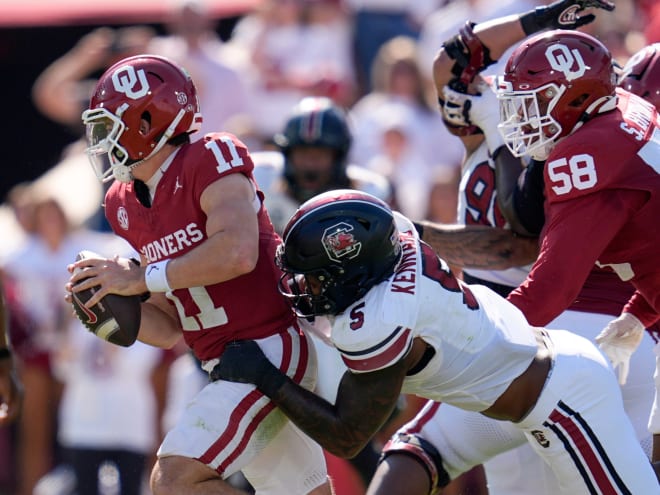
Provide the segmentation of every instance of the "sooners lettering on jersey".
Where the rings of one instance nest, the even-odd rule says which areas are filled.
[[[253,163],[245,145],[229,133],[206,134],[204,139],[181,147],[157,185],[151,208],[144,207],[137,199],[133,183],[126,184],[115,181],[106,194],[106,215],[115,233],[123,237],[150,262],[181,256],[206,240],[206,216],[199,203],[202,193],[210,184],[230,174],[241,173],[254,182],[252,177]],[[177,310],[184,332],[184,337],[199,359],[206,360],[219,356],[226,342],[236,339],[261,338],[278,332],[294,323],[294,316],[288,304],[276,289],[280,274],[272,261],[279,241],[265,210],[260,208],[258,215],[261,237],[259,259],[254,271],[232,280],[214,285],[175,290],[167,296]],[[120,208],[122,220],[129,228],[123,229],[118,219]]]

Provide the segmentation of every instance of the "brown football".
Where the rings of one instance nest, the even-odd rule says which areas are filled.
[[[85,307],[84,303],[89,300],[98,289],[95,287],[81,291],[72,293],[72,302],[74,310],[77,316],[87,329],[99,337],[114,344],[126,347],[131,346],[137,338],[141,320],[141,299],[139,295],[126,296],[114,294],[108,294],[102,298],[100,302],[90,308]],[[103,257],[90,251],[80,251],[75,260]]]

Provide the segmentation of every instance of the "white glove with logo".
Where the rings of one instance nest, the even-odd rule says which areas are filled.
[[[645,329],[640,320],[630,313],[624,312],[617,318],[611,321],[600,333],[595,339],[603,353],[610,359],[614,368],[618,368],[618,378],[621,385],[625,385],[628,375],[630,358],[639,345],[643,337]]]
[[[470,121],[481,129],[485,136],[491,154],[497,149],[504,144],[504,140],[498,128],[500,121],[500,113],[499,104],[494,89],[484,81],[477,86],[481,96],[468,96],[470,103],[466,110]]]

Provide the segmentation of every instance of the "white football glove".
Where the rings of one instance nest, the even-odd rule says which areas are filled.
[[[624,312],[617,318],[609,322],[607,326],[600,333],[595,339],[603,353],[610,359],[614,368],[618,368],[618,378],[621,385],[625,385],[628,375],[630,358],[639,345],[643,337],[645,329],[640,320],[630,313]]]
[[[491,153],[504,144],[503,138],[498,128],[500,121],[500,116],[499,103],[492,87],[484,81],[478,85],[478,89],[481,95],[467,95],[456,92],[447,87],[445,93],[446,101],[450,101],[463,100],[463,107],[468,121],[482,130],[486,139],[489,149]]]

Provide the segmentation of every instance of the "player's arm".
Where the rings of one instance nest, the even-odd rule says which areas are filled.
[[[660,315],[639,291],[636,290],[624,307],[622,312],[634,315],[641,323],[645,328],[649,328],[660,320]]]
[[[413,344],[412,350],[404,358],[385,368],[375,371],[363,373],[346,372],[339,385],[334,405],[297,384],[280,371],[264,355],[255,341],[240,341],[228,345],[219,364],[211,374],[212,378],[255,384],[260,391],[269,397],[299,428],[332,454],[345,458],[351,458],[361,451],[368,442],[389,418],[397,403],[406,373],[416,363],[426,346],[418,338]]]
[[[595,262],[616,234],[627,223],[631,211],[645,200],[643,195],[635,191],[612,190],[608,189],[550,205],[549,214],[541,243],[539,256],[525,281],[508,295],[508,299],[523,311],[530,324],[537,326],[545,325],[554,319],[574,301]]]
[[[520,24],[518,15],[511,15],[463,28],[462,33],[444,42],[435,57],[432,69],[433,79],[438,97],[443,99],[444,89],[452,80],[462,77],[467,68],[468,73],[465,78],[472,77],[493,63],[512,45],[524,39],[525,35]],[[466,39],[468,33],[470,42]]]
[[[259,251],[259,230],[257,212],[255,208],[255,200],[256,192],[252,183],[244,174],[234,173],[223,177],[212,183],[202,192],[200,204],[207,217],[206,228],[207,240],[184,255],[170,261],[167,267],[167,278],[172,289],[208,285],[230,280],[252,271],[257,263]]]
[[[84,304],[89,308],[97,303],[108,293],[123,295],[142,294],[146,292],[161,293],[176,289],[211,285],[235,278],[253,270],[257,263],[259,242],[258,220],[254,202],[256,193],[252,184],[244,175],[236,173],[222,177],[208,185],[201,195],[201,207],[208,217],[205,226],[208,239],[181,257],[150,264],[142,263],[139,267],[125,258],[79,260],[67,267],[72,274],[66,289],[76,292],[99,286],[98,291]],[[151,280],[149,287],[146,280],[149,276]],[[161,275],[154,278],[153,274]]]
[[[22,404],[23,390],[18,378],[16,372],[8,338],[8,315],[4,299],[4,292],[0,283],[0,426],[7,425],[16,419],[20,412]]]
[[[181,325],[174,306],[169,303],[163,293],[153,293],[147,302],[142,303],[141,308],[141,320],[138,338],[141,342],[157,347],[167,349],[173,348],[183,335]]]
[[[594,14],[583,14],[586,8],[596,8],[610,11],[615,9],[613,2],[602,0],[558,0],[550,4],[519,14],[515,14],[494,19],[474,25],[471,30],[487,53],[485,57],[476,56],[473,48],[479,44],[470,42],[471,35],[465,36],[460,35],[445,42],[438,53],[433,65],[433,75],[438,95],[442,95],[442,89],[457,74],[467,66],[472,65],[476,73],[486,67],[485,63],[497,61],[509,47],[521,41],[527,36],[548,29],[574,29],[592,22],[595,18]],[[457,43],[456,47],[451,45]]]
[[[483,269],[494,269],[499,270],[526,265],[536,260],[538,252],[538,242],[536,238],[521,237],[516,235],[510,230],[480,225],[466,225],[440,224],[427,221],[423,221],[415,224],[422,240],[428,244],[448,263],[453,266]]]

